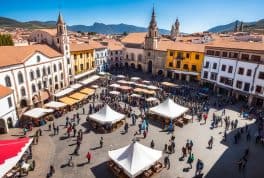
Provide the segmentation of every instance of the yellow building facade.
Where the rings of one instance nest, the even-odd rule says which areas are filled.
[[[167,76],[171,78],[174,78],[180,80],[192,81],[196,81],[201,79],[201,74],[204,56],[204,45],[198,44],[191,44],[177,43],[172,46],[172,48],[167,50],[167,56],[165,66],[167,72]]]
[[[71,58],[74,62],[74,70],[75,76],[77,76],[81,74],[88,73],[91,71],[95,70],[95,63],[94,54],[94,50],[91,45],[87,44],[83,43],[85,44],[71,44],[70,47]]]

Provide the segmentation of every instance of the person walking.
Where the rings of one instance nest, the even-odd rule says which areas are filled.
[[[91,154],[88,150],[87,156],[86,154],[87,162],[88,163],[90,163],[91,158]]]
[[[182,149],[182,158],[186,157],[187,155],[187,151],[186,147],[183,146]]]
[[[192,164],[194,160],[194,155],[192,154],[190,154],[188,158],[188,161],[187,161],[190,166],[190,169],[192,169]]]
[[[203,170],[204,164],[199,158],[196,165],[196,169],[195,176],[199,175],[198,176],[200,175],[202,170]]]
[[[167,168],[168,171],[170,168],[170,162],[169,155],[166,155],[164,159],[164,167]]]
[[[208,142],[208,148],[211,149],[212,149],[213,143],[213,137],[211,136],[210,140]]]
[[[152,140],[150,145],[153,150],[155,145],[153,140]]]
[[[104,147],[103,146],[103,137],[101,137],[100,140],[100,148]]]

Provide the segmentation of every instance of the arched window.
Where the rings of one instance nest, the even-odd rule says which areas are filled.
[[[21,87],[20,92],[21,92],[21,96],[26,96],[26,92],[24,87]]]
[[[9,76],[6,76],[5,78],[5,82],[7,87],[11,87],[11,80]]]
[[[43,76],[46,76],[46,69],[44,65],[42,69]]]
[[[134,53],[131,53],[131,60],[134,61],[135,57]]]
[[[59,63],[59,70],[62,70],[62,63]]]
[[[21,72],[19,72],[18,75],[18,80],[19,84],[25,83],[24,82],[23,76]]]
[[[56,74],[55,78],[55,82],[58,82],[58,78]]]
[[[41,74],[40,75],[40,71],[38,67],[36,71],[37,78],[39,78]]]
[[[48,70],[48,75],[52,74],[51,73],[51,70],[49,66],[47,70]]]
[[[30,77],[31,81],[34,80],[34,72],[32,71],[30,71]]]
[[[184,64],[183,69],[188,70],[188,65],[186,64]]]
[[[41,82],[38,82],[38,89],[41,90],[42,86]]]
[[[54,63],[53,68],[54,72],[58,71],[57,70],[57,68],[55,64]]]
[[[50,77],[49,82],[49,84],[52,85],[52,79]]]
[[[32,84],[32,93],[35,93],[36,91],[36,89],[35,84]]]
[[[61,80],[63,80],[63,73],[61,73]]]
[[[141,62],[142,60],[142,55],[140,54],[138,54],[138,61]]]

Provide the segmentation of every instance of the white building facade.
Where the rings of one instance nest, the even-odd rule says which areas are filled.
[[[17,124],[18,119],[16,110],[15,103],[14,99],[13,90],[7,87],[5,87],[2,85],[0,85],[0,104],[1,108],[0,113],[0,133],[7,133],[9,129],[10,128],[15,127]]]
[[[99,72],[103,72],[107,70],[108,70],[108,49],[106,47],[100,46],[102,47],[96,47],[94,51],[94,55],[95,61],[96,70]]]
[[[208,83],[212,88],[219,93],[223,93],[236,98],[244,100],[248,102],[248,104],[252,104],[264,106],[264,44],[262,48],[260,43],[242,43],[237,43],[235,44],[223,44],[206,46],[205,51],[206,55],[205,55],[202,73],[202,78],[204,83]],[[242,45],[241,47],[237,45]]]
[[[18,47],[10,46],[0,47],[0,53],[3,54],[5,53],[10,58],[4,59],[4,55],[0,55],[1,60],[5,60],[9,63],[2,64],[0,67],[0,84],[10,88],[14,90],[14,98],[16,106],[20,108],[37,105],[41,102],[45,102],[45,100],[49,100],[52,93],[57,91],[64,87],[67,80],[65,75],[65,70],[63,64],[64,59],[62,54],[53,49],[46,45],[32,45],[28,46]]]

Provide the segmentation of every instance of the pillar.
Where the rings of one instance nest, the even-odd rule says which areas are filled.
[[[190,75],[186,75],[186,81],[189,82],[190,80]]]
[[[254,99],[253,95],[249,95],[248,100],[248,104],[250,107],[253,101],[253,97]]]

